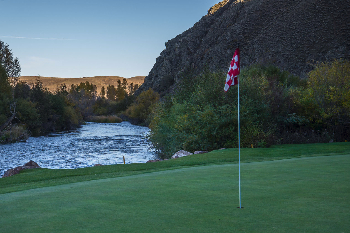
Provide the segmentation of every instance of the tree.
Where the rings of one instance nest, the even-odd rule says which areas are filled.
[[[5,69],[0,65],[0,91],[1,95],[4,95],[8,97],[11,95],[12,91],[12,89],[10,83],[8,81],[8,77]]]
[[[12,92],[10,84],[9,84],[7,75],[5,70],[0,64],[0,131],[7,126],[6,122],[8,121],[8,117],[10,116],[10,102],[12,98]]]
[[[6,99],[1,100],[3,105],[8,105],[12,114],[7,120],[6,122],[1,125],[0,126],[0,132],[4,129],[9,125],[10,125],[16,114],[16,103],[14,100],[14,89],[8,86],[9,83],[13,87],[17,84],[21,69],[17,58],[13,58],[13,55],[11,50],[8,45],[1,41],[0,42],[0,66],[2,66],[1,75],[2,88],[6,89],[5,93],[6,92],[7,92],[11,89],[12,95],[12,99],[11,97],[7,104]]]
[[[57,87],[56,94],[60,94],[66,96],[68,95],[68,89],[65,83],[61,84],[58,88]]]
[[[81,114],[85,119],[93,114],[93,107],[95,103],[97,98],[96,89],[96,85],[91,84],[87,81],[81,83],[77,85],[72,84],[68,94],[67,99],[72,103],[76,110],[77,108]]]
[[[122,87],[126,92],[127,88],[127,82],[126,78],[123,78],[122,85]]]
[[[130,83],[129,87],[128,85],[129,95],[129,96],[133,95],[138,88],[138,84],[136,84],[134,85],[133,83]]]
[[[105,92],[105,88],[106,87],[102,86],[100,94],[101,98],[103,98],[104,100],[106,93]]]
[[[0,62],[1,64],[4,68],[9,79],[9,83],[14,87],[18,81],[18,77],[20,76],[21,69],[18,58],[14,58],[11,49],[9,49],[9,46],[0,40]]]
[[[91,98],[93,99],[95,98],[97,94],[96,93],[97,88],[95,84],[94,86],[93,84],[88,82],[87,80],[85,83],[83,82],[80,83],[78,87],[79,92],[80,90],[84,90],[86,95],[87,95]]]
[[[115,89],[114,85],[108,85],[107,90],[107,98],[112,101],[115,101],[116,99],[116,87]]]
[[[116,98],[118,101],[122,101],[125,98],[126,94],[126,83],[123,82],[123,84],[120,80],[116,81],[118,82],[118,85],[116,89]],[[125,80],[126,82],[126,79]]]
[[[129,95],[133,95],[134,93],[134,84],[132,83],[131,82],[128,88],[129,92]]]

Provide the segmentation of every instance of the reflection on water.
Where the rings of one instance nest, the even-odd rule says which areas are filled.
[[[25,142],[4,145],[0,145],[0,178],[7,169],[23,165],[30,160],[37,162],[42,168],[61,169],[71,169],[92,166],[96,164],[106,165],[123,163],[123,157],[124,155],[127,163],[143,163],[155,158],[155,153],[150,148],[150,144],[145,137],[150,130],[146,127],[132,125],[128,122],[112,124],[106,123],[88,123],[81,128],[73,132],[54,134],[44,137],[30,138]]]

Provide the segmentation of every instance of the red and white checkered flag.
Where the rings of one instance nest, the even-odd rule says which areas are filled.
[[[238,83],[238,76],[240,73],[239,52],[239,48],[237,48],[233,56],[228,73],[227,72],[227,77],[224,89],[225,91],[226,93],[231,85],[232,86],[239,84]]]

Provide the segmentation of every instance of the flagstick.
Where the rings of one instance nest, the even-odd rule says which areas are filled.
[[[239,79],[237,76],[238,85],[237,83],[238,89],[238,135],[239,157],[239,208],[242,208],[241,203],[241,178],[240,161],[240,102],[239,85]]]

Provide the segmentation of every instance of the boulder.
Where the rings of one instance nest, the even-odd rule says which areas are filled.
[[[195,151],[194,154],[201,154],[208,153],[208,151]]]
[[[173,159],[183,157],[194,154],[187,151],[181,150],[177,152],[171,157]]]
[[[21,173],[19,172],[25,169],[29,169],[40,168],[40,166],[35,162],[31,160],[27,163],[23,165],[25,166],[21,166],[10,169],[6,171],[5,172],[3,176],[1,177],[4,177],[2,178],[11,176]]]
[[[6,171],[5,172],[3,176],[2,176],[3,178],[6,177],[12,176],[20,173],[21,170],[23,170],[23,166],[18,166],[20,167],[13,168]]]
[[[27,167],[25,168],[27,169],[40,168],[40,166],[35,162],[31,160],[23,166]]]
[[[164,161],[160,159],[156,159],[154,160],[149,160],[145,163],[151,163],[155,162]]]

